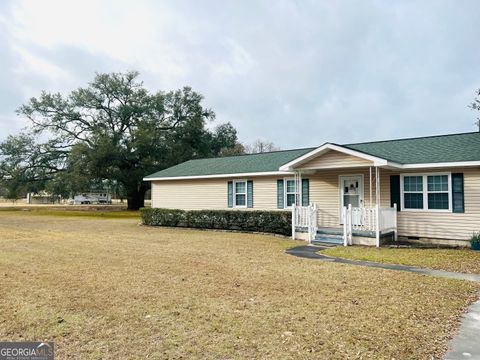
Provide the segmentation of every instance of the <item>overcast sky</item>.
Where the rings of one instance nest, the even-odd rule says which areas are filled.
[[[285,1],[281,0],[259,1],[128,1],[2,0],[0,4],[0,140],[19,130],[27,123],[13,112],[18,106],[42,90],[66,92],[89,82],[96,72],[139,70],[146,86],[152,90],[170,90],[189,85],[205,96],[205,104],[217,113],[217,123],[229,121],[237,128],[241,141],[250,142],[258,138],[271,141],[283,148],[314,146],[327,141],[340,143],[472,131],[477,114],[468,107],[480,85],[480,4],[476,1]]]

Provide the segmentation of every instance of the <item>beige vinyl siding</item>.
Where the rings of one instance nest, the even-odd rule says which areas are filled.
[[[190,210],[193,209],[222,209],[227,208],[227,181],[219,179],[196,179],[194,180],[179,180],[157,181],[152,181],[152,207]]]
[[[261,210],[272,210],[277,209],[277,180],[283,177],[256,177],[251,179],[253,182],[254,198],[253,196],[254,208],[252,209]]]
[[[304,169],[333,169],[355,167],[360,167],[371,166],[372,162],[364,159],[336,151],[331,150],[326,153],[315,158],[299,166],[299,168]]]
[[[310,201],[318,204],[318,220],[319,226],[328,227],[336,227],[340,226],[340,191],[339,186],[340,176],[357,175],[363,175],[364,181],[364,206],[370,206],[370,181],[369,168],[361,168],[363,169],[323,170],[311,175],[303,175],[304,178],[310,178]],[[372,205],[375,206],[375,189],[374,170],[372,173],[372,191],[373,195],[372,200]]]
[[[451,168],[449,169],[417,169],[409,172],[426,174],[436,172],[464,173],[464,190],[465,212],[461,213],[426,211],[400,211],[398,214],[398,232],[400,236],[410,236],[424,238],[453,239],[458,240],[468,240],[474,231],[480,231],[480,169],[476,168],[466,168],[460,169]],[[390,185],[388,176],[391,174],[406,174],[405,170],[400,172],[385,172],[386,184],[385,188]]]
[[[253,201],[254,205],[253,209],[262,210],[267,210],[276,209],[277,189],[277,180],[282,177],[253,177],[251,178],[209,179],[179,180],[157,181],[152,181],[152,207],[190,210],[207,209],[228,209],[227,198],[227,185],[228,181],[237,180],[253,180],[253,188],[254,192]]]

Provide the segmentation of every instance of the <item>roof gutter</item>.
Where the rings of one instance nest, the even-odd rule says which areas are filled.
[[[394,166],[403,169],[409,169],[430,168],[434,168],[457,167],[469,167],[480,166],[480,161],[462,161],[460,162],[451,162],[433,163],[429,163],[407,164],[397,164],[397,166]]]

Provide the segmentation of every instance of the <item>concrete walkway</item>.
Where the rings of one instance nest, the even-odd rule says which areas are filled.
[[[445,357],[446,360],[472,359],[480,359],[480,300],[479,300],[471,306],[466,314],[463,316],[459,332],[451,341],[449,345],[449,349]]]
[[[425,275],[449,278],[452,279],[480,282],[480,275],[476,274],[459,273],[439,270],[427,269],[412,266],[388,264],[366,261],[345,259],[332,257],[317,253],[326,248],[318,246],[299,246],[293,248],[287,249],[285,253],[295,256],[310,259],[316,259],[329,262],[371,267],[399,271],[403,271]],[[468,309],[467,313],[463,316],[458,334],[451,340],[448,351],[444,360],[480,359],[480,299]]]

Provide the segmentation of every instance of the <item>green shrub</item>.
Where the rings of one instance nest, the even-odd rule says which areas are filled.
[[[291,213],[288,211],[262,211],[218,210],[193,210],[189,211],[173,209],[151,208],[141,210],[142,223],[145,225],[154,226],[184,227],[208,229],[216,229],[271,233],[284,235],[288,236],[291,235]]]
[[[480,233],[478,232],[477,232],[473,234],[470,241],[471,247],[471,249],[478,250],[480,250]]]
[[[170,226],[174,227],[178,226],[182,226],[182,224],[186,224],[186,216],[185,212],[181,210],[159,211],[150,211],[151,209],[142,209],[141,212],[142,222],[145,224],[161,224],[164,226]]]

